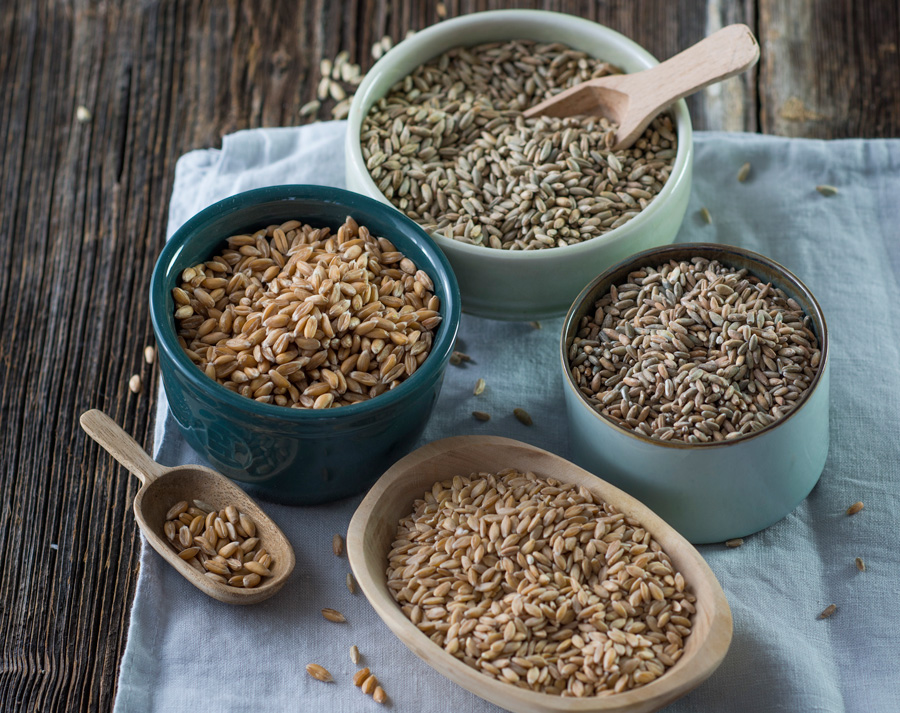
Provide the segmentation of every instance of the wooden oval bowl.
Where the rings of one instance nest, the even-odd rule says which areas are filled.
[[[408,648],[443,675],[478,696],[515,713],[608,712],[648,713],[659,709],[687,693],[711,675],[724,658],[732,637],[732,617],[725,595],[711,570],[695,548],[648,508],[624,492],[562,458],[551,453],[511,439],[486,436],[466,436],[443,439],[424,446],[399,461],[376,482],[354,514],[347,534],[348,559],[359,585],[378,615]],[[681,660],[656,680],[641,687],[618,694],[588,698],[570,698],[530,691],[491,678],[472,668],[434,644],[402,612],[388,590],[386,574],[387,558],[400,519],[411,513],[413,505],[436,482],[475,472],[497,472],[508,467],[585,486],[596,496],[639,521],[661,545],[696,596],[696,612]]]

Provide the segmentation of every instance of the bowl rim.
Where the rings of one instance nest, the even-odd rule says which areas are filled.
[[[151,321],[158,348],[170,360],[178,374],[214,402],[226,405],[264,417],[275,418],[289,422],[331,422],[375,412],[402,400],[410,392],[431,379],[438,378],[440,370],[452,352],[460,323],[461,302],[458,284],[446,256],[433,243],[421,227],[398,211],[389,211],[384,204],[369,197],[339,188],[306,184],[280,184],[240,192],[213,203],[191,217],[168,239],[153,268],[149,292]],[[164,283],[172,264],[197,232],[216,220],[238,213],[249,206],[278,201],[307,201],[339,205],[345,208],[348,216],[359,210],[384,215],[388,222],[397,221],[407,230],[404,236],[431,258],[436,274],[431,277],[442,283],[445,293],[441,306],[443,319],[429,356],[415,372],[396,387],[366,401],[334,408],[314,410],[262,403],[235,393],[208,377],[191,361],[178,342],[174,327],[174,317],[166,311],[165,300],[154,299],[154,294],[168,295],[172,288]]]
[[[718,243],[688,242],[655,247],[635,254],[610,267],[589,283],[579,294],[567,312],[560,335],[560,363],[565,387],[577,397],[577,402],[585,408],[601,423],[624,435],[654,446],[686,450],[723,448],[745,443],[755,438],[768,434],[787,422],[805,406],[822,381],[830,355],[827,323],[822,308],[808,287],[792,272],[771,258],[745,248]],[[568,356],[569,332],[574,339],[575,315],[582,311],[592,292],[602,283],[609,280],[614,273],[637,268],[647,261],[674,259],[668,258],[667,254],[697,251],[697,257],[709,257],[705,253],[721,253],[711,258],[727,264],[729,254],[748,262],[761,264],[782,277],[785,284],[791,288],[790,297],[802,296],[814,310],[808,315],[815,326],[821,323],[821,333],[816,335],[819,340],[820,362],[812,381],[793,409],[782,417],[754,432],[733,439],[703,443],[687,443],[680,441],[663,441],[648,437],[637,431],[625,428],[594,409],[572,379]]]
[[[723,661],[732,641],[734,630],[730,606],[721,584],[699,551],[676,530],[647,506],[621,489],[560,456],[527,443],[500,436],[454,436],[425,444],[398,461],[377,480],[353,514],[347,533],[348,560],[359,585],[379,616],[404,645],[445,677],[480,697],[514,711],[567,711],[593,713],[633,710],[648,711],[656,710],[687,693],[708,678]],[[376,566],[371,555],[373,529],[380,534],[386,526],[392,536],[398,522],[387,521],[382,502],[389,501],[396,504],[402,483],[414,468],[429,474],[427,482],[445,480],[428,464],[443,458],[451,460],[454,453],[470,454],[480,448],[488,449],[492,454],[522,451],[529,457],[564,466],[571,479],[552,474],[548,476],[586,486],[596,495],[615,504],[619,510],[637,518],[662,546],[682,572],[691,571],[689,582],[696,594],[704,592],[703,606],[698,606],[695,621],[704,620],[708,625],[705,635],[688,655],[683,655],[672,669],[648,684],[614,695],[585,698],[563,697],[519,688],[485,676],[436,645],[408,619],[387,590],[385,572],[386,560]],[[511,708],[501,700],[514,701],[517,708]],[[689,562],[687,569],[677,564]]]
[[[593,31],[605,42],[618,45],[647,69],[659,64],[658,60],[640,45],[617,31],[594,21],[568,14],[542,10],[518,9],[502,9],[467,14],[432,25],[397,44],[367,72],[354,97],[348,117],[348,129],[345,142],[347,169],[357,174],[368,195],[400,212],[379,190],[367,169],[358,138],[361,132],[362,123],[370,108],[382,96],[374,96],[373,85],[381,73],[378,65],[385,62],[380,69],[391,65],[391,54],[400,49],[402,54],[419,52],[422,64],[438,56],[430,48],[435,41],[462,29],[490,22],[503,23],[509,21],[512,16],[541,25],[551,23],[558,27]],[[662,189],[639,214],[621,226],[576,244],[536,250],[504,250],[466,243],[446,237],[436,232],[426,232],[444,250],[457,250],[461,253],[491,259],[499,255],[512,260],[538,260],[561,249],[567,255],[575,257],[597,245],[606,245],[635,230],[642,228],[658,212],[666,209],[667,200],[689,169],[693,154],[691,118],[685,100],[681,99],[668,109],[674,116],[678,147],[669,177]],[[399,60],[401,55],[393,54]]]

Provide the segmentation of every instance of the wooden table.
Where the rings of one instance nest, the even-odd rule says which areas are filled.
[[[443,17],[515,5],[565,11],[604,23],[635,39],[658,57],[668,57],[725,24],[743,21],[756,31],[763,53],[755,71],[709,90],[689,101],[696,128],[823,138],[900,136],[900,6],[895,2],[840,3],[827,0],[686,0],[499,2],[448,0],[444,3],[377,0],[141,0],[4,0],[0,8],[0,163],[0,487],[3,499],[0,514],[0,709],[38,711],[111,710],[138,570],[139,541],[130,508],[137,482],[88,441],[78,426],[78,414],[93,406],[103,409],[150,448],[157,376],[143,360],[143,347],[153,343],[146,300],[151,269],[163,244],[175,162],[187,150],[220,145],[221,135],[243,128],[303,124],[298,110],[315,95],[320,60],[344,50],[365,70],[372,64],[371,46],[387,34],[395,41]],[[143,377],[142,393],[130,393],[127,382],[134,373]],[[329,117],[330,102],[319,115]]]

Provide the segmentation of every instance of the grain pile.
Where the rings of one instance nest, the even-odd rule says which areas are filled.
[[[695,598],[655,539],[637,522],[596,499],[588,490],[531,474],[508,470],[495,474],[475,474],[438,483],[415,504],[413,513],[400,521],[387,568],[388,588],[404,613],[435,644],[487,676],[523,688],[558,695],[583,697],[616,693],[638,687],[658,678],[683,655],[684,639],[690,634]]]
[[[183,272],[181,284],[173,289],[178,339],[188,356],[206,375],[233,391],[260,402],[292,407],[321,409],[363,402],[397,386],[423,363],[430,352],[434,332],[441,321],[439,301],[430,278],[385,238],[373,236],[349,217],[333,236],[328,228],[314,228],[295,220],[262,229],[251,235],[231,236],[220,254]]]
[[[182,559],[207,577],[219,583],[240,588],[255,588],[266,578],[271,577],[274,558],[265,548],[257,534],[256,524],[250,517],[231,505],[219,510],[199,500],[194,500],[191,504],[184,500],[177,503],[167,512],[163,529],[166,538]]]
[[[559,44],[541,44],[524,40],[453,49],[414,70],[371,107],[361,129],[361,150],[374,183],[393,204],[427,229],[466,243],[509,250],[533,250],[579,243],[625,224],[650,203],[668,179],[677,150],[675,130],[670,116],[659,116],[630,150],[611,152],[616,128],[605,119],[586,117],[524,119],[521,112],[572,85],[619,71],[609,64]]]
[[[808,316],[792,297],[748,273],[701,257],[692,260],[641,267],[599,299],[579,324],[568,353],[570,373],[576,386],[599,413],[650,438],[697,444],[727,440],[754,433],[788,414],[802,399],[816,375],[822,355]]]

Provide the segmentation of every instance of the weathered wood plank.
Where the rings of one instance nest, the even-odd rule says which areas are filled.
[[[893,2],[834,3],[827,0],[793,0],[789,3],[772,0],[759,0],[760,38],[763,52],[760,68],[760,128],[764,133],[822,138],[863,137],[897,137],[900,126],[900,4]]]
[[[144,345],[152,341],[146,298],[150,272],[163,243],[176,159],[189,149],[219,145],[223,134],[244,128],[300,124],[299,107],[314,97],[321,59],[345,50],[364,70],[372,66],[371,45],[386,34],[399,42],[408,31],[439,21],[438,3],[409,0],[298,0],[144,0],[11,0],[0,5],[0,183],[0,681],[1,710],[111,710],[137,572],[138,541],[130,509],[136,482],[80,433],[77,416],[89,407],[101,407],[149,447],[156,378],[141,356]],[[445,0],[447,16],[513,5],[570,12],[611,26],[665,59],[728,22],[744,21],[758,32],[764,52],[760,71],[709,90],[689,101],[696,128],[757,130],[811,136],[897,136],[900,131],[900,23],[896,3],[833,4],[823,0],[759,1],[701,0],[610,2],[560,0],[508,3],[497,0]],[[133,372],[144,376],[144,392],[131,395],[126,383]],[[817,118],[784,112],[792,96]],[[91,120],[79,124],[74,117],[79,104],[91,110]]]

